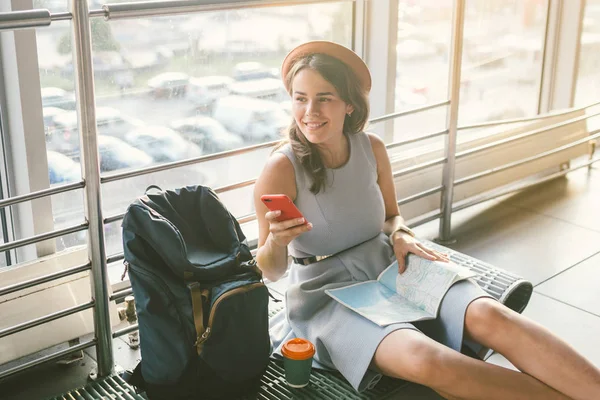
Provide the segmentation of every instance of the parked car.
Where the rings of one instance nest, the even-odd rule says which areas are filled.
[[[51,107],[43,107],[43,111],[44,127],[47,143],[50,140],[55,129],[55,117],[68,111],[60,108],[49,106]]]
[[[254,80],[235,82],[230,85],[230,94],[233,95],[245,96],[254,98],[279,102],[289,99],[289,96],[281,80],[273,78],[263,78]]]
[[[171,128],[178,132],[187,140],[200,146],[204,153],[211,153],[224,151],[242,147],[244,143],[241,137],[226,130],[221,123],[212,118],[203,116],[198,116],[174,121],[170,124]]]
[[[400,86],[396,88],[396,99],[395,103],[396,109],[410,109],[419,107],[424,105],[428,103],[427,97],[417,90],[412,89],[407,87]]]
[[[81,180],[81,169],[80,164],[74,161],[68,157],[60,153],[52,151],[47,151],[47,156],[49,179],[51,185],[54,184],[67,183],[79,181]]]
[[[118,138],[99,134],[97,139],[100,159],[100,168],[102,172],[114,171],[122,169],[147,167],[153,163],[152,157],[141,150],[135,148]]]
[[[274,140],[281,137],[281,131],[289,125],[290,118],[281,108],[279,103],[271,101],[257,99],[241,96],[227,96],[220,99],[216,102],[213,117],[222,124],[227,129],[232,132],[240,135],[249,141],[256,142]]]
[[[123,138],[126,133],[136,128],[145,125],[142,121],[138,119],[123,115],[118,109],[111,107],[96,107],[96,117],[98,133],[101,134]]]
[[[190,78],[188,89],[186,93],[186,98],[196,107],[210,109],[213,103],[219,98],[229,94],[229,86],[233,81],[232,77],[224,76],[204,76],[206,77]]]
[[[50,136],[47,136],[47,142],[49,149],[57,151],[70,156],[76,158],[75,154],[79,149],[78,118],[75,111],[63,111],[63,113],[52,111],[52,129],[49,130]],[[137,119],[122,115],[118,109],[110,107],[96,107],[97,134],[102,135],[113,136],[122,139],[126,133],[136,128],[144,125],[142,121]]]
[[[202,155],[201,149],[196,145],[187,141],[177,132],[169,128],[161,126],[144,126],[133,130],[126,134],[125,138],[126,142],[149,155],[156,162],[170,162],[177,161]]]
[[[234,80],[238,81],[242,81],[258,79],[271,78],[278,78],[278,70],[275,68],[270,68],[261,63],[257,62],[243,62],[235,65],[232,72],[232,76]]]
[[[75,110],[76,106],[75,100],[75,96],[73,92],[68,92],[63,89],[55,87],[45,87],[41,89],[42,107],[55,107],[67,110]]]
[[[148,80],[148,87],[150,88],[151,94],[155,97],[172,97],[185,96],[190,79],[187,74],[178,72],[167,72],[155,76]]]
[[[51,130],[50,135],[46,137],[47,147],[50,150],[56,151],[67,155],[73,158],[78,158],[79,145],[78,121],[76,111],[66,111],[53,116],[53,126]]]

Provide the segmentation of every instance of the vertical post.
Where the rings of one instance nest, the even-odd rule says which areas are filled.
[[[353,44],[353,49],[364,61],[367,57],[366,40],[366,33],[367,11],[366,0],[357,0],[351,4],[353,4],[353,36],[352,40]]]
[[[455,171],[455,159],[457,136],[457,129],[461,79],[462,50],[465,7],[465,0],[455,0],[454,4],[451,47],[451,57],[449,79],[449,96],[450,102],[449,111],[447,117],[447,124],[448,134],[446,135],[445,152],[446,161],[443,171],[443,179],[442,184],[443,188],[441,198],[441,215],[438,242],[444,244],[448,244],[454,242],[451,238],[451,220]]]
[[[367,23],[365,60],[370,68],[373,79],[373,83],[370,94],[371,108],[371,117],[378,117],[393,113],[395,108],[396,67],[397,63],[396,50],[398,30],[398,0],[377,0],[366,2]],[[377,134],[387,143],[391,143],[394,139],[394,120],[385,121],[369,126],[369,130]]]
[[[89,224],[88,235],[88,252],[92,267],[90,276],[92,295],[94,302],[94,326],[97,343],[97,360],[99,377],[110,375],[113,371],[112,337],[109,311],[108,290],[108,281],[101,196],[99,157],[97,143],[94,85],[92,57],[92,46],[88,6],[88,2],[84,0],[70,0],[70,8],[73,19],[72,24],[73,62],[74,68],[77,110],[80,132],[80,143],[82,174],[85,180],[84,197],[85,214]]]

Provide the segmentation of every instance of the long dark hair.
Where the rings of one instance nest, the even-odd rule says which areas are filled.
[[[326,80],[334,86],[341,99],[347,104],[352,105],[353,109],[351,116],[346,115],[342,132],[346,135],[355,134],[362,131],[366,126],[369,113],[369,106],[368,95],[362,88],[358,79],[352,70],[343,62],[333,57],[323,54],[311,54],[298,60],[290,70],[285,78],[287,86],[292,96],[292,83],[296,75],[303,69],[310,69],[316,71]],[[296,157],[312,179],[310,190],[313,194],[317,194],[325,185],[327,177],[325,166],[321,156],[316,146],[308,141],[293,118],[291,123],[287,130],[289,142]]]

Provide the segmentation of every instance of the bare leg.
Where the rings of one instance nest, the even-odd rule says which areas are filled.
[[[567,397],[544,384],[531,376],[470,358],[438,343],[417,331],[406,329],[393,332],[380,343],[373,359],[374,366],[385,375],[403,379],[430,387],[448,399],[468,399],[504,400],[567,399]]]
[[[578,400],[600,398],[600,370],[579,354],[573,348],[542,326],[526,318],[491,299],[486,298],[476,300],[468,307],[465,322],[465,327],[468,335],[477,342],[493,349],[502,354],[520,370],[534,377],[566,395]]]

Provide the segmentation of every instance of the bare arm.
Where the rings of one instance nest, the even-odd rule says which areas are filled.
[[[293,165],[285,155],[275,152],[268,161],[256,182],[254,193],[254,200],[259,229],[258,247],[256,259],[259,267],[263,272],[264,276],[271,281],[275,281],[283,276],[287,268],[287,245],[300,234],[311,229],[313,225],[307,224],[303,221],[292,220],[277,222],[278,211],[269,211],[259,198],[265,194],[284,194],[294,200],[296,196],[295,176]]]
[[[430,260],[440,260],[447,261],[447,256],[434,250],[425,247],[410,235],[397,229],[405,224],[404,220],[400,214],[397,201],[392,169],[388,154],[384,143],[377,135],[368,133],[369,137],[377,163],[378,183],[384,199],[386,219],[384,225],[383,231],[388,235],[394,234],[390,238],[390,242],[393,246],[398,261],[399,271],[402,273],[405,269],[405,258],[408,253],[413,253]]]

